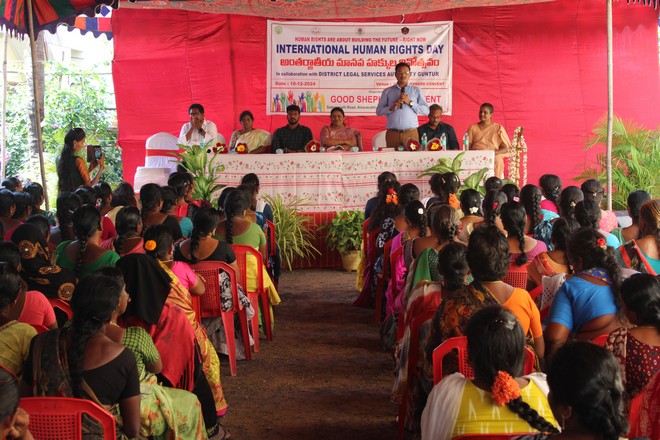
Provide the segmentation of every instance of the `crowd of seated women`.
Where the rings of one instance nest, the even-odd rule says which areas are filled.
[[[58,194],[55,226],[39,208],[44,196],[0,190],[0,231],[5,240],[0,244],[0,386],[3,390],[0,406],[0,438],[30,438],[14,396],[6,403],[4,386],[13,387],[20,383],[22,396],[52,396],[86,398],[100,404],[117,417],[118,433],[125,438],[228,439],[230,434],[219,421],[229,408],[222,386],[218,352],[227,352],[221,318],[205,318],[202,325],[194,310],[192,296],[205,294],[204,280],[190,266],[201,261],[223,261],[238,270],[233,244],[248,245],[268,259],[264,230],[259,226],[273,213],[269,208],[255,213],[258,177],[248,174],[243,185],[225,192],[217,209],[191,199],[194,188],[192,177],[183,171],[171,175],[168,186],[144,185],[137,197],[129,183],[121,183],[113,192],[105,182]],[[238,304],[233,304],[231,286],[221,282],[222,309],[244,308],[249,319],[256,314],[241,287]],[[281,301],[268,274],[263,275],[272,305]],[[248,261],[247,287],[254,289],[257,277],[256,266]],[[83,429],[92,436],[100,427],[85,419]]]
[[[401,405],[400,420],[408,431],[421,433],[423,439],[449,439],[468,434],[526,433],[525,438],[565,437],[618,438],[630,432],[632,436],[658,436],[657,389],[660,361],[660,200],[652,200],[644,190],[631,193],[627,203],[632,225],[620,228],[613,213],[600,209],[604,187],[595,179],[564,188],[558,176],[543,175],[538,186],[529,183],[521,188],[496,178],[487,179],[484,198],[474,189],[459,191],[460,181],[454,173],[434,174],[429,182],[434,196],[421,201],[415,185],[401,185],[392,173],[380,174],[377,194],[365,207],[366,230],[369,234],[358,279],[360,294],[355,305],[373,307],[385,279],[380,340],[396,361],[392,400]],[[467,336],[467,355],[475,377],[465,377],[456,352],[447,354],[441,362],[443,379],[434,385],[433,351],[449,338]],[[644,397],[655,413],[644,413],[629,424],[628,413],[632,401]],[[534,374],[523,376],[524,346],[535,353]],[[386,258],[390,263],[385,274],[382,262]],[[392,258],[393,249],[404,249]],[[548,384],[553,393],[548,401]]]

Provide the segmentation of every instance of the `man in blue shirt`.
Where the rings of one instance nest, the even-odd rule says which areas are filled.
[[[381,94],[376,113],[380,116],[385,115],[387,119],[386,146],[396,148],[402,145],[406,145],[409,139],[419,140],[417,131],[418,121],[418,115],[428,115],[429,107],[421,90],[417,87],[407,84],[410,77],[410,66],[406,63],[398,63],[395,68],[395,76],[397,80],[397,84],[387,88]]]

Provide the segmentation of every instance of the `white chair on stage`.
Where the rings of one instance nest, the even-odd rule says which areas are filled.
[[[155,183],[162,186],[167,185],[167,181],[171,173],[176,172],[177,165],[177,161],[175,157],[171,156],[171,153],[175,153],[179,150],[177,137],[169,133],[161,132],[153,135],[148,138],[145,143],[145,166],[138,167],[134,179],[134,188],[137,193],[144,184],[151,183]]]
[[[387,147],[386,142],[386,130],[376,134],[373,138],[372,143],[372,150],[376,151],[376,148],[380,149],[385,148]]]

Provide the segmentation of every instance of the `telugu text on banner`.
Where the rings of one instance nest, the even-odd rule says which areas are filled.
[[[267,115],[285,113],[288,105],[297,104],[303,112],[329,113],[333,107],[342,107],[346,114],[358,115],[363,114],[374,115],[379,98],[383,89],[395,84],[394,72],[396,63],[405,62],[411,66],[410,84],[421,87],[429,104],[437,103],[443,107],[445,114],[451,115],[453,22],[433,22],[418,24],[286,22],[268,20],[268,88]]]

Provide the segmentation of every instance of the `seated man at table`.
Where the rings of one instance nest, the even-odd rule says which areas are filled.
[[[279,148],[285,152],[305,152],[305,147],[313,138],[312,132],[309,128],[299,124],[300,114],[300,108],[296,105],[289,105],[286,110],[288,123],[286,126],[279,128],[274,132],[272,139],[272,149],[276,152]]]
[[[206,120],[204,116],[204,107],[200,104],[195,103],[190,105],[188,112],[190,117],[190,121],[184,124],[181,129],[178,143],[189,146],[198,145],[202,142],[206,143],[214,139],[218,142],[224,143],[225,139],[223,135],[218,133],[216,124],[209,120]]]
[[[442,107],[437,104],[432,104],[429,108],[428,123],[422,125],[417,128],[420,141],[425,133],[428,141],[434,138],[441,139],[442,134],[445,134],[446,140],[446,150],[458,150],[459,146],[455,131],[451,125],[441,122],[443,111]]]

